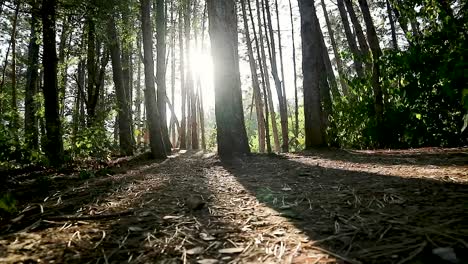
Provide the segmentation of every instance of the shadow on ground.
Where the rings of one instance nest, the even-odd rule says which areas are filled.
[[[163,162],[140,160],[121,166],[114,174],[81,181],[70,182],[65,186],[54,185],[56,189],[48,193],[48,201],[42,202],[45,197],[36,197],[32,203],[35,213],[23,215],[23,219],[8,223],[12,232],[0,236],[0,262],[13,263],[203,263],[434,263],[433,249],[448,248],[457,253],[457,260],[465,260],[468,234],[468,189],[466,184],[443,178],[436,180],[418,176],[419,166],[394,167],[370,165],[369,169],[364,161],[349,171],[347,165],[357,163],[351,158],[330,152],[323,152],[281,156],[253,155],[222,162],[212,154],[197,152],[188,152],[179,154]],[[457,166],[445,174],[456,173],[463,176],[463,166]],[[200,209],[189,206],[194,199],[206,204]],[[391,161],[391,157],[382,154],[382,159]],[[437,160],[441,166],[453,164]]]
[[[256,196],[259,201],[273,209],[281,216],[290,221],[311,240],[302,244],[303,249],[319,246],[338,258],[349,262],[358,261],[365,263],[452,263],[449,261],[445,262],[433,253],[434,249],[453,249],[458,256],[454,263],[468,263],[468,242],[468,185],[459,183],[428,179],[383,175],[361,171],[330,168],[330,160],[371,162],[376,159],[383,164],[395,164],[393,155],[378,154],[376,158],[367,154],[320,151],[316,153],[307,153],[306,157],[300,155],[280,156],[275,158],[258,155],[226,162],[223,165],[237,180],[243,187]],[[451,166],[454,162],[444,157],[419,154],[417,164],[435,164]],[[303,256],[303,260],[315,261],[313,257]],[[412,175],[417,177],[418,171],[413,167]],[[463,165],[468,164],[468,160],[465,156],[464,162],[457,160]],[[397,157],[410,157],[396,153]],[[321,163],[326,163],[328,167],[322,167]],[[459,159],[461,155],[453,154]],[[425,160],[429,156],[433,160]]]

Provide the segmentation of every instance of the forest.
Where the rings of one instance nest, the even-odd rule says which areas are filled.
[[[468,83],[468,2],[453,0],[157,0],[0,0],[0,263],[428,263],[468,263]]]

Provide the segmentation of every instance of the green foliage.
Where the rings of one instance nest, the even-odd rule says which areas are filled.
[[[16,212],[17,212],[16,204],[17,202],[14,198],[10,193],[5,193],[7,194],[3,194],[0,198],[0,215],[7,214],[12,214]]]
[[[74,144],[70,146],[71,151],[74,156],[82,157],[86,157],[91,156],[103,159],[107,159],[110,153],[115,150],[115,147],[107,133],[105,129],[101,127],[96,127],[94,128],[84,128],[78,132],[74,139]]]
[[[384,92],[384,131],[377,131],[374,111],[372,90],[366,80],[359,81],[351,80],[352,95],[335,101],[332,119],[336,126],[339,142],[342,147],[367,148],[375,147],[379,141],[387,147],[399,148],[429,146],[458,146],[466,143],[467,136],[462,134],[468,123],[468,80],[466,55],[468,50],[466,14],[462,11],[464,7],[455,8],[444,6],[444,2],[424,0],[399,3],[398,9],[407,20],[418,21],[420,27],[418,35],[408,36],[410,45],[401,51],[387,50],[380,61],[382,72],[382,81]]]

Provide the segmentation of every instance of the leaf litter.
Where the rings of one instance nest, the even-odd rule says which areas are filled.
[[[53,183],[47,193],[18,200],[18,213],[1,219],[0,232],[0,263],[43,262],[72,263],[296,263],[425,263],[436,260],[462,263],[467,260],[468,216],[468,157],[466,149],[428,149],[400,151],[336,151],[325,150],[276,156],[252,155],[222,162],[216,155],[200,152],[178,153],[162,163],[143,159],[118,161],[116,170],[103,176],[78,181],[72,172],[67,185],[66,174],[61,173],[60,185]],[[10,190],[26,188],[19,183]]]

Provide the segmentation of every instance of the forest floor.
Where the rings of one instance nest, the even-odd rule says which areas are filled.
[[[178,152],[165,161],[147,160],[144,156],[114,161],[97,171],[76,170],[21,174],[9,177],[0,191],[8,190],[16,196],[18,212],[0,221],[0,263],[286,263],[445,263],[467,263],[468,241],[468,149],[439,149],[430,148],[410,150],[354,151],[328,150],[282,155],[250,155],[223,162],[215,154],[199,152]]]

